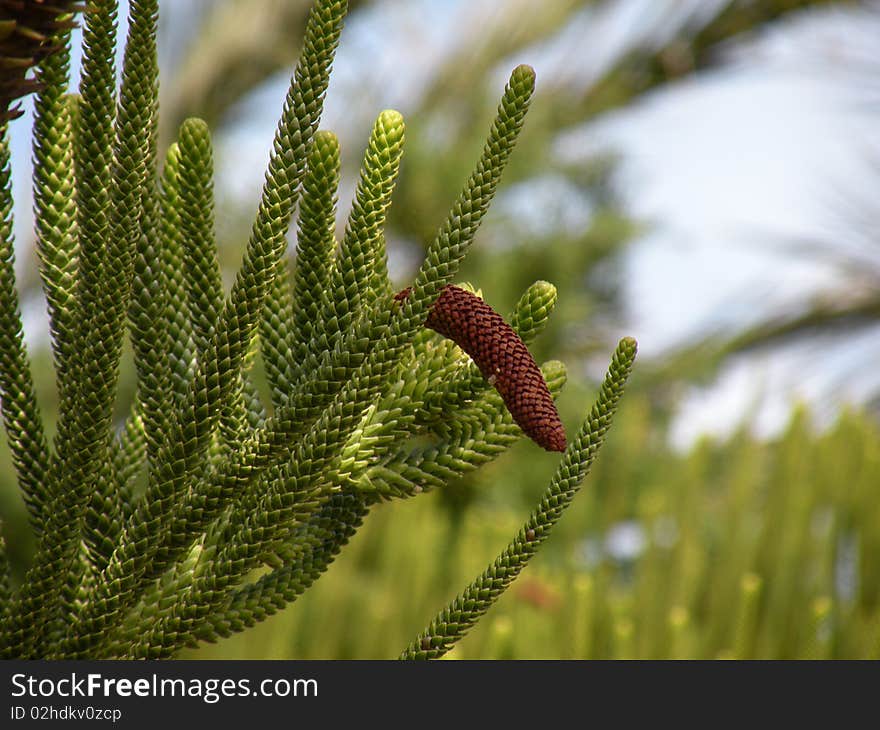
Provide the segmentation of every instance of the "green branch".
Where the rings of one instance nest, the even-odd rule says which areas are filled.
[[[89,0],[86,14],[81,95],[65,97],[69,73],[66,19],[58,27],[56,55],[41,59],[33,145],[36,240],[40,276],[48,304],[59,404],[53,454],[44,435],[24,343],[13,262],[11,181],[5,128],[0,156],[0,400],[12,459],[38,545],[21,587],[12,589],[5,543],[0,539],[0,656],[7,658],[163,657],[251,626],[290,603],[324,574],[377,502],[434,489],[496,457],[523,435],[504,403],[512,393],[492,387],[458,345],[439,336],[437,297],[457,274],[489,207],[520,133],[534,90],[534,72],[521,65],[510,76],[477,165],[435,236],[407,297],[394,295],[388,273],[384,228],[402,159],[405,123],[396,111],[380,112],[367,144],[350,214],[338,250],[335,234],[341,152],[335,135],[317,129],[348,2],[317,0],[278,124],[257,214],[231,291],[225,297],[216,241],[211,132],[199,119],[186,119],[158,174],[157,0],[132,0],[121,83],[117,95],[115,66],[116,2]],[[566,477],[559,477],[532,530],[549,529],[601,441],[615,402],[605,389],[589,429],[569,450]],[[527,343],[546,325],[557,297],[554,286],[538,281],[521,297],[510,323]],[[551,360],[539,375],[527,350],[505,326],[506,343],[516,341],[518,362],[529,362],[529,387],[542,393],[541,407],[556,415],[552,400],[565,382],[565,366]],[[131,404],[118,402],[126,331],[137,380]],[[261,357],[273,402],[268,410],[250,376],[256,356]],[[292,272],[286,259],[287,232],[299,201],[298,255]],[[473,295],[464,296],[494,323],[501,320]],[[617,367],[618,389],[634,355]]]
[[[636,355],[636,342],[626,337],[618,346],[596,402],[578,433],[568,446],[554,476],[539,505],[512,542],[470,586],[435,617],[428,626],[402,653],[400,659],[430,659],[442,656],[484,615],[530,560],[573,499],[588,471],[609,427]]]

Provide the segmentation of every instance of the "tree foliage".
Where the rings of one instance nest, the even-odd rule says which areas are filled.
[[[231,289],[224,293],[215,240],[211,136],[203,120],[186,119],[157,169],[157,0],[132,0],[120,87],[115,84],[116,2],[89,0],[84,17],[83,68],[78,97],[65,97],[69,40],[63,29],[57,41],[63,51],[41,59],[34,139],[34,183],[41,278],[48,303],[60,410],[53,440],[45,434],[30,375],[13,270],[7,135],[0,151],[3,221],[0,267],[0,388],[6,432],[38,545],[22,584],[13,589],[4,577],[0,645],[5,658],[166,657],[187,646],[244,629],[293,600],[319,577],[361,523],[373,503],[434,488],[494,458],[521,435],[501,401],[460,350],[423,327],[441,291],[454,280],[491,202],[522,127],[534,88],[534,71],[523,65],[512,71],[480,158],[448,215],[428,245],[408,298],[395,297],[386,266],[384,226],[403,150],[404,121],[394,110],[380,112],[369,141],[353,206],[339,247],[333,236],[339,151],[335,136],[317,129],[347,6],[346,0],[318,0],[309,15],[303,46],[278,125],[257,214]],[[558,519],[600,446],[635,356],[635,342],[627,338],[620,345],[599,400],[568,449],[531,527],[514,541],[518,567],[491,594],[475,596],[473,621],[511,580]],[[528,341],[542,329],[556,296],[552,287],[541,281],[525,293],[511,320],[520,337]],[[113,416],[127,338],[137,374],[136,399],[119,429]],[[299,203],[299,257],[293,273],[285,256],[288,227]],[[270,385],[271,404],[262,401],[252,373],[257,352]],[[558,394],[565,368],[551,361],[543,367],[551,393]],[[451,633],[441,642],[445,649],[458,637]]]

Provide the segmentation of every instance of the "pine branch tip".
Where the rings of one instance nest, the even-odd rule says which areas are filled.
[[[529,88],[530,91],[534,91],[536,79],[536,73],[533,67],[527,64],[519,64],[512,72],[510,78],[510,85],[517,86],[523,85]]]
[[[201,134],[210,134],[210,130],[206,121],[199,117],[188,117],[181,123],[180,127],[179,136],[186,134],[200,133]]]
[[[402,136],[405,126],[404,119],[401,113],[393,109],[385,109],[378,116],[376,126],[377,130],[382,129],[385,135],[397,137]]]
[[[338,146],[339,143],[337,135],[333,132],[329,130],[323,130],[323,129],[316,132],[313,138],[313,143],[315,147],[327,147]]]
[[[626,336],[619,341],[618,346],[618,350],[631,352],[631,356],[634,358],[638,351],[638,344],[636,339],[631,336]]]

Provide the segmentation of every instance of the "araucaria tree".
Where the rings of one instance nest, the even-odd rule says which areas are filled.
[[[633,339],[621,340],[594,406],[568,445],[553,403],[566,378],[562,363],[534,364],[525,345],[540,333],[556,301],[555,287],[539,281],[525,292],[507,324],[467,288],[451,286],[493,196],[522,126],[535,81],[531,68],[520,66],[510,76],[480,160],[432,242],[412,286],[395,294],[387,273],[383,225],[403,151],[404,122],[394,110],[380,113],[368,143],[351,212],[339,243],[334,235],[340,152],[336,136],[317,127],[347,4],[342,0],[318,0],[309,17],[304,47],[281,114],[256,218],[231,290],[224,292],[214,236],[211,139],[204,122],[189,118],[161,160],[157,148],[156,0],[132,0],[121,84],[116,90],[115,52],[116,6],[112,0],[86,2],[79,95],[68,95],[70,4],[42,4],[54,16],[47,35],[33,32],[24,13],[8,27],[49,50],[33,54],[37,89],[33,130],[33,186],[39,271],[48,306],[59,405],[57,427],[50,439],[37,406],[14,281],[8,139],[3,129],[0,279],[0,393],[9,448],[38,546],[21,586],[13,586],[2,554],[0,646],[4,657],[169,657],[181,648],[243,630],[293,601],[324,572],[375,504],[436,488],[494,458],[525,433],[547,449],[564,450],[555,476],[532,516],[503,553],[402,653],[405,658],[433,658],[445,652],[490,606],[530,559],[576,493],[607,431],[636,353]],[[137,375],[137,395],[124,423],[113,423],[121,354],[128,337]],[[254,358],[261,358],[272,402],[264,402],[253,382]],[[286,258],[287,234],[298,202],[296,265]]]

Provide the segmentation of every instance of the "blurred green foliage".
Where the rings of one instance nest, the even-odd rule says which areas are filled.
[[[880,427],[866,413],[846,412],[827,432],[817,433],[805,413],[796,413],[784,434],[773,442],[760,443],[743,431],[724,442],[704,441],[682,455],[665,446],[662,431],[651,425],[649,397],[631,392],[581,494],[533,563],[484,620],[450,654],[459,658],[880,658]],[[446,491],[376,506],[362,528],[323,578],[293,605],[249,631],[184,656],[202,658],[394,658],[436,609],[484,567],[522,522],[556,457],[521,442],[502,458],[484,468],[466,490],[469,508],[458,510]],[[19,572],[28,558],[27,523],[4,445],[0,465],[0,503],[13,566]],[[575,412],[592,394],[571,384],[562,399],[567,411]],[[452,484],[451,494],[462,492],[462,484]]]
[[[804,412],[795,414],[783,436],[771,443],[758,443],[743,431],[724,443],[705,441],[684,455],[669,450],[649,424],[649,403],[630,394],[585,487],[553,537],[513,587],[449,656],[462,658],[880,658],[880,501],[876,497],[880,474],[880,427],[864,415],[848,412],[829,431],[816,434]],[[484,567],[528,513],[527,497],[538,483],[531,471],[547,471],[528,444],[521,444],[481,473],[477,499],[458,522],[451,521],[442,494],[378,506],[324,578],[290,608],[246,633],[186,655],[201,658],[394,658],[438,606]]]

